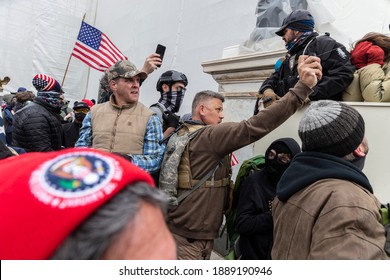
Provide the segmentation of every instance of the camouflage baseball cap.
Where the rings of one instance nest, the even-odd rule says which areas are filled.
[[[109,82],[113,79],[120,77],[125,78],[130,78],[134,77],[138,75],[139,76],[141,81],[145,80],[147,78],[147,74],[144,72],[139,71],[134,64],[127,60],[120,60],[110,67],[107,71],[108,78],[108,82]]]

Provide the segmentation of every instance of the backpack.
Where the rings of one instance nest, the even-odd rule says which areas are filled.
[[[387,205],[381,205],[381,209],[380,209],[382,220],[382,224],[384,225],[385,231],[386,241],[385,246],[385,250],[388,256],[390,257],[390,203],[387,203]]]
[[[227,232],[228,254],[223,258],[230,260],[239,259],[241,255],[239,251],[239,234],[236,230],[235,223],[237,212],[239,189],[243,181],[250,175],[262,169],[265,165],[265,155],[258,155],[244,161],[240,167],[235,182],[231,199],[231,204],[230,209],[226,215],[226,221],[225,225]]]
[[[191,125],[183,124],[180,130],[170,135],[170,137],[166,147],[161,166],[159,178],[159,188],[167,194],[169,206],[170,208],[178,206],[183,197],[177,197],[177,190],[179,182],[179,166],[182,160],[183,153],[185,153],[187,147],[190,140],[194,138],[199,132],[205,128],[205,126],[199,125]],[[206,176],[210,174],[208,173]]]

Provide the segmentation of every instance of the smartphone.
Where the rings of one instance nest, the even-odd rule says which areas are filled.
[[[160,55],[160,58],[162,61],[165,53],[166,47],[162,45],[158,44],[155,52],[156,53]],[[157,66],[160,67],[161,67],[161,65]]]

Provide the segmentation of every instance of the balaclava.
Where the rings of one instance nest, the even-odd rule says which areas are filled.
[[[288,167],[290,163],[284,163],[279,159],[278,154],[283,153],[291,155],[291,160],[297,154],[301,151],[299,145],[294,139],[290,138],[282,138],[275,141],[270,145],[265,154],[266,156],[265,162],[266,170],[269,175],[272,182],[276,185],[285,171]],[[273,159],[269,159],[269,154],[271,150],[275,150],[276,155]]]

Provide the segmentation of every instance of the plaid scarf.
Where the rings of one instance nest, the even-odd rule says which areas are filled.
[[[45,102],[57,108],[61,108],[63,104],[62,93],[57,92],[53,91],[38,91],[37,96]]]
[[[160,98],[158,102],[162,104],[169,111],[174,113],[178,112],[182,103],[185,91],[186,90],[183,90],[179,91],[175,91],[162,93]]]
[[[296,39],[285,45],[286,48],[290,54],[295,52],[293,51],[299,48],[305,43],[306,43],[306,39],[314,33],[313,31],[309,31],[302,34]]]

